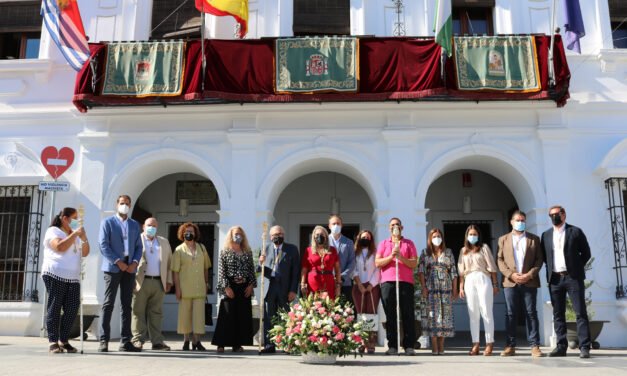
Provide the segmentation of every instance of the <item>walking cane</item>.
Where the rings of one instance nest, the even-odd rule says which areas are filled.
[[[395,286],[396,298],[396,303],[397,339],[397,351],[400,356],[400,302],[399,297],[399,275],[398,254],[395,258],[395,268],[396,282]],[[398,226],[394,226],[393,232],[394,248],[398,247],[400,252],[400,231]]]
[[[266,252],[265,254],[266,244],[266,240],[268,228],[267,222],[263,222],[262,226],[263,230],[262,237],[262,244],[261,253],[264,257],[264,262],[261,266],[261,280],[259,298],[259,328],[258,355],[261,355],[262,346],[265,345],[264,316],[264,311],[265,299],[264,294],[265,266]]]
[[[83,319],[84,315],[83,310],[83,302],[82,285],[84,277],[83,259],[82,250],[82,245],[78,250],[80,258],[80,273],[79,290],[80,312],[80,353],[83,354],[84,352],[84,323]],[[84,208],[82,204],[81,204],[78,209],[79,222],[81,227],[83,226],[84,220],[83,221],[84,215]]]

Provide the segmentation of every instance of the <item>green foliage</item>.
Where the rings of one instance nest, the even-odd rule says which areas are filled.
[[[589,320],[591,320],[595,314],[591,307],[592,300],[591,297],[591,292],[587,291],[589,287],[593,285],[594,281],[585,279],[584,283],[584,287],[586,291],[585,296],[585,304],[588,315]],[[566,306],[566,314],[565,312],[566,321],[572,322],[576,321],[576,315],[572,303],[571,299],[567,295]],[[593,256],[586,264],[583,269],[587,272],[591,270],[594,260]]]

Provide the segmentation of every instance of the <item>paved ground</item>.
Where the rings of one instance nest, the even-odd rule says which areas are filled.
[[[312,375],[321,376],[331,372],[335,375],[385,375],[389,376],[412,375],[520,375],[533,376],[559,373],[563,376],[571,376],[596,374],[605,376],[618,375],[627,375],[627,349],[606,349],[593,351],[591,359],[583,360],[578,358],[578,351],[569,350],[568,357],[531,359],[528,348],[522,348],[519,356],[508,358],[479,356],[471,357],[465,355],[468,349],[461,347],[447,348],[447,354],[442,356],[432,356],[429,351],[419,349],[414,357],[382,355],[384,348],[377,348],[377,354],[368,356],[340,358],[335,366],[318,366],[302,364],[300,357],[285,355],[257,355],[257,347],[248,347],[244,353],[227,353],[218,355],[213,346],[205,346],[210,350],[205,353],[175,351],[161,352],[148,350],[138,354],[121,353],[114,351],[104,354],[97,352],[98,343],[93,340],[85,341],[84,354],[48,354],[46,339],[32,337],[0,337],[0,375],[199,375]],[[175,349],[181,349],[182,341],[171,337],[167,343]],[[111,342],[110,349],[117,350],[117,343]],[[80,342],[72,342],[77,348]],[[548,347],[542,350],[548,352]]]

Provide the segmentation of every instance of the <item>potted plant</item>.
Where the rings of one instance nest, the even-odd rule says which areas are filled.
[[[370,327],[366,321],[355,318],[354,310],[349,303],[341,303],[339,298],[331,300],[326,293],[313,294],[306,298],[301,298],[298,303],[292,305],[289,311],[280,311],[274,321],[274,325],[270,332],[270,340],[274,342],[277,348],[293,354],[301,354],[305,363],[324,364],[332,364],[336,362],[337,356],[345,356],[351,353],[357,355],[358,348],[365,345]]]
[[[584,280],[584,287],[586,291],[585,295],[585,305],[588,316],[590,333],[592,343],[591,345],[593,349],[599,349],[600,345],[596,340],[602,331],[603,325],[610,321],[594,321],[593,318],[595,314],[591,307],[592,300],[590,291],[586,290],[593,285],[594,281],[590,280]],[[577,348],[579,344],[577,332],[576,314],[571,301],[567,295],[565,315],[567,330],[567,338],[570,348],[573,349]],[[594,260],[593,256],[585,265],[584,270],[587,272],[591,270]]]

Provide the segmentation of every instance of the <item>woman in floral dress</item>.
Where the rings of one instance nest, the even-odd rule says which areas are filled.
[[[422,253],[419,260],[419,276],[422,288],[422,295],[424,302],[422,327],[425,334],[431,336],[432,350],[433,355],[444,354],[444,338],[454,336],[454,322],[452,302],[457,298],[457,273],[455,260],[452,251],[445,246],[441,230],[434,228],[428,234],[427,248]]]

